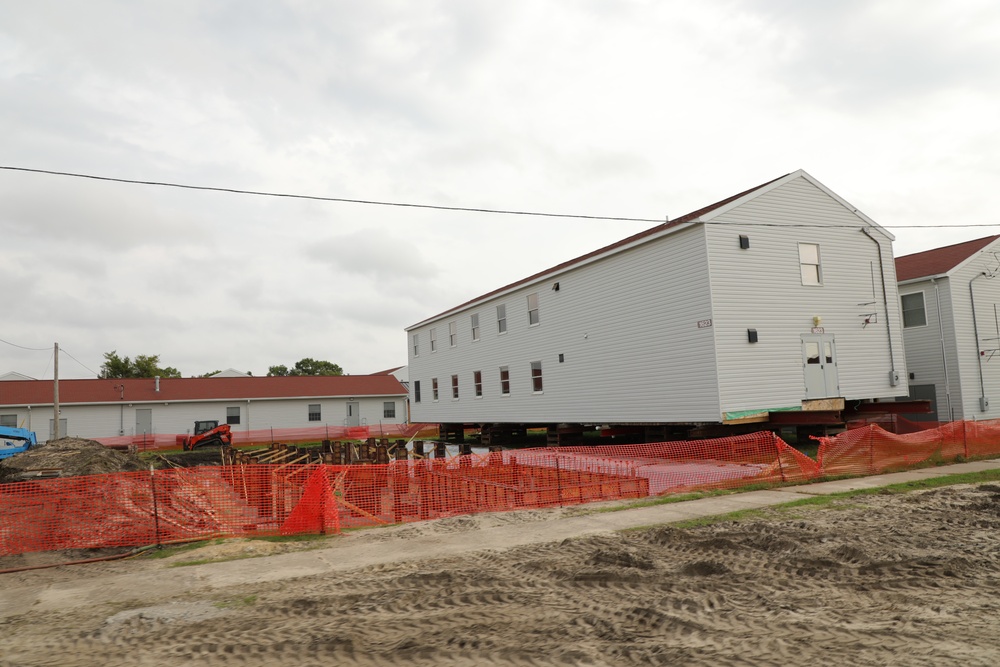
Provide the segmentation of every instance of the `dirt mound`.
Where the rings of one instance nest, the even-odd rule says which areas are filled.
[[[37,445],[27,451],[0,462],[0,481],[7,482],[19,481],[41,477],[66,477],[143,470],[147,467],[137,455],[114,450],[94,440],[70,437],[65,437]]]

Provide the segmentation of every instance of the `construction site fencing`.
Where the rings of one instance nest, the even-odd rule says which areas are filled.
[[[872,474],[937,461],[959,460],[1000,454],[1000,421],[986,422],[955,422],[901,436],[872,425],[819,440],[817,460],[812,459],[769,432],[709,440],[626,445],[534,448],[435,458],[405,458],[382,464],[331,465],[317,462],[273,464],[247,463],[35,480],[0,484],[0,555],[50,550],[140,546],[218,537],[337,533],[344,529],[418,521],[473,513],[545,508],[597,501],[628,499],[705,489],[738,488],[761,483],[801,482],[831,476]]]
[[[232,430],[233,442],[234,446],[250,446],[274,442],[297,443],[336,439],[364,440],[370,437],[436,437],[438,432],[437,425],[431,424],[411,424],[407,423],[352,426],[325,426],[293,428],[272,428],[240,431]],[[139,451],[180,448],[184,440],[190,436],[183,434],[137,434],[139,435],[102,437],[93,440],[116,449],[126,449],[133,448]]]
[[[958,421],[941,424],[935,427],[902,434],[892,433],[874,424],[846,431],[833,437],[814,438],[820,442],[816,461],[823,476],[864,475],[909,468],[923,463],[983,457],[1000,453],[1000,420],[984,421]]]

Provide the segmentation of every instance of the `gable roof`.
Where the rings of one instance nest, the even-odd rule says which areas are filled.
[[[673,229],[689,223],[704,222],[721,214],[728,210],[793,179],[801,176],[860,217],[867,224],[878,228],[876,224],[804,171],[799,169],[724,199],[616,242],[534,274],[477,297],[410,326],[404,330],[409,331],[470,306],[521,286],[530,284],[544,277],[560,273],[573,267],[603,256],[612,254],[632,245],[648,240]],[[889,238],[893,237],[879,227]]]
[[[60,404],[91,403],[147,402],[245,400],[382,396],[406,396],[407,389],[393,375],[349,375],[343,376],[237,377],[182,378],[160,378],[158,392],[154,378],[128,379],[77,379],[59,380]],[[51,405],[53,401],[53,382],[49,380],[36,380],[26,381],[13,380],[0,383],[0,405]]]
[[[995,235],[898,257],[895,261],[897,278],[898,282],[945,274],[976,254],[995,240],[1000,239],[1000,235]]]

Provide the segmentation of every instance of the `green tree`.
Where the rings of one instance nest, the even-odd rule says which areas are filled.
[[[284,365],[278,365],[269,367],[267,376],[340,376],[344,374],[343,369],[337,364],[327,361],[308,358],[304,358],[299,361],[290,369]]]
[[[140,378],[149,378],[158,376],[162,378],[180,378],[182,374],[174,367],[159,367],[159,355],[139,355],[133,360],[126,356],[121,358],[114,349],[113,351],[104,354],[105,361],[102,365],[99,377],[105,379]]]

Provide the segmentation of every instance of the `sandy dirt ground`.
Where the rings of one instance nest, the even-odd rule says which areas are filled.
[[[542,535],[586,508],[464,517],[354,533],[307,545],[233,540],[163,559],[143,558],[0,574],[0,666],[152,665],[812,665],[995,665],[1000,663],[1000,486],[983,483],[898,495],[881,494],[841,500],[825,508],[764,509],[754,518],[692,528],[660,526],[503,548],[482,537],[499,524]],[[304,555],[326,559],[330,571],[300,576],[294,565]],[[348,552],[371,554],[377,565],[334,564]],[[2,559],[0,568],[43,562],[43,555]],[[205,565],[177,566],[192,559],[228,559],[242,556],[262,556]],[[412,546],[439,543],[438,553]]]

